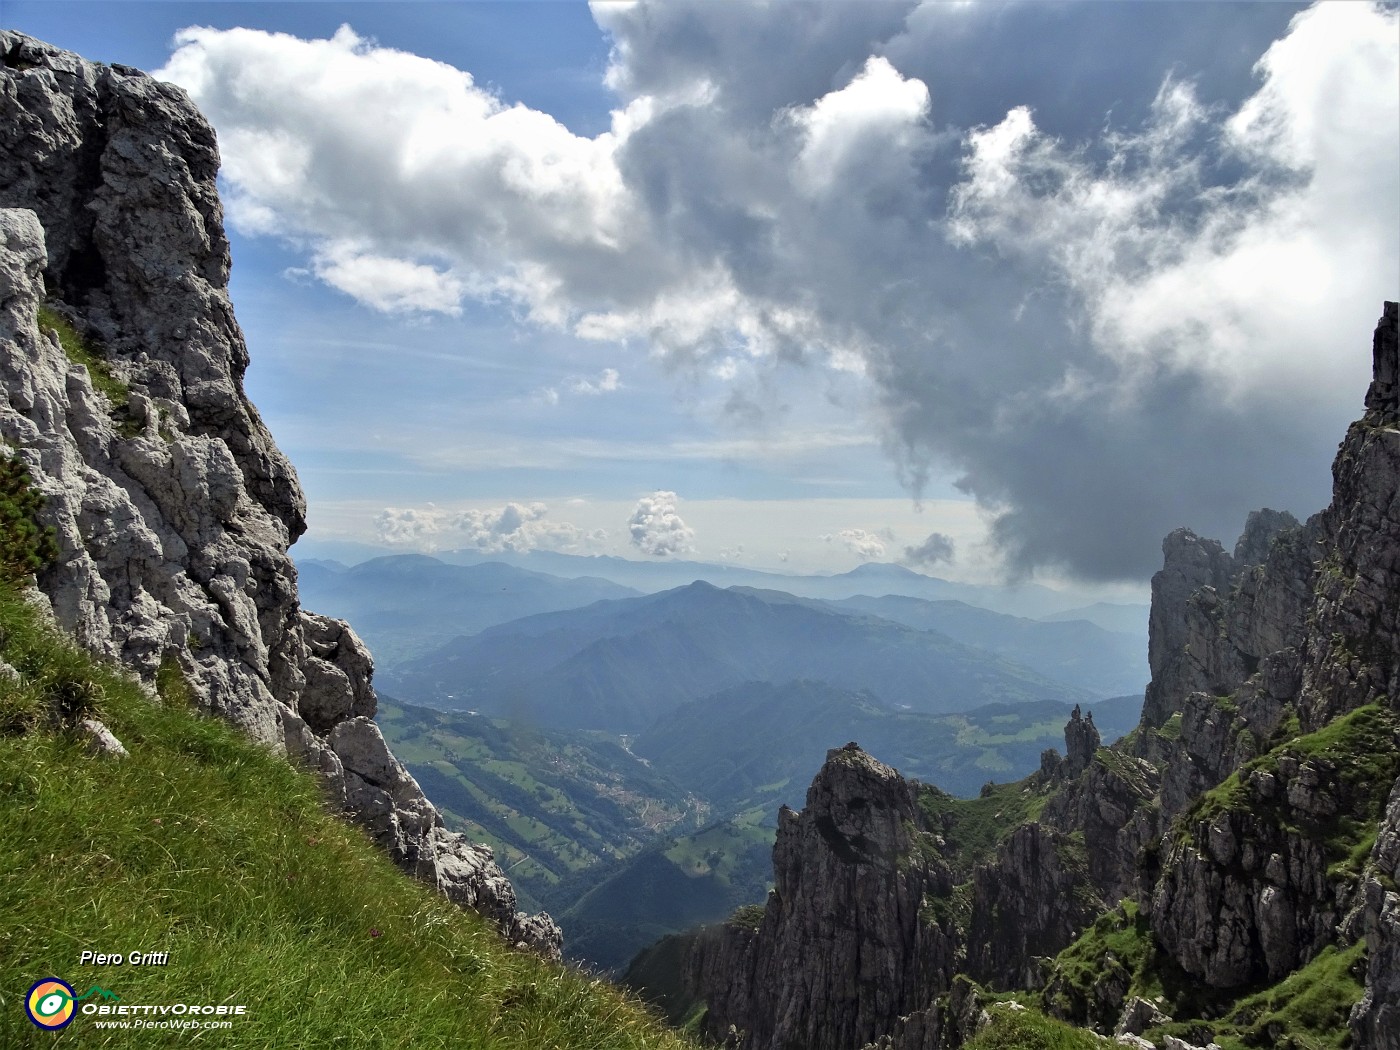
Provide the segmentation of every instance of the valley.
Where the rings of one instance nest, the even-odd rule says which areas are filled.
[[[637,951],[666,934],[725,918],[739,906],[762,901],[771,881],[770,858],[779,806],[802,807],[809,772],[836,741],[860,738],[906,773],[956,796],[975,798],[990,781],[1015,780],[1036,767],[1044,750],[1061,744],[1071,706],[1057,701],[991,706],[944,717],[889,709],[867,694],[848,693],[820,683],[797,682],[783,686],[755,683],[687,704],[632,740],[629,753],[616,737],[596,731],[545,729],[464,712],[443,712],[381,697],[378,718],[387,740],[453,829],[491,846],[525,907],[545,909],[566,928],[566,956],[599,969],[620,973]],[[1115,738],[1136,725],[1140,699],[1126,696],[1092,706],[1103,732]]]

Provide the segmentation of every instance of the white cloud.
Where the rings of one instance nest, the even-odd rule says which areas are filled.
[[[833,535],[829,533],[822,538],[828,543],[839,542],[863,560],[867,561],[880,559],[884,556],[886,548],[879,536],[862,529],[846,528]]]
[[[871,56],[860,73],[847,86],[817,99],[810,107],[794,111],[793,118],[806,136],[797,159],[803,183],[815,193],[839,187],[848,192],[851,179],[867,180],[880,171],[906,181],[912,174],[908,168],[909,156],[924,142],[917,130],[929,113],[929,91],[921,81],[903,78],[885,57]]]
[[[429,266],[398,258],[390,258],[358,250],[348,243],[336,242],[326,245],[316,256],[313,263],[315,275],[326,283],[365,304],[385,312],[437,312],[452,315],[460,314],[465,289],[463,283],[449,272],[439,271]]]
[[[548,506],[539,502],[528,504],[509,502],[499,508],[450,510],[428,504],[422,508],[385,508],[375,517],[375,532],[377,540],[392,545],[427,550],[464,547],[492,553],[509,551],[519,553],[537,549],[569,551],[601,542],[607,535],[597,530],[587,532],[570,523],[546,521]]]
[[[547,319],[568,315],[567,285],[620,252],[637,221],[613,158],[617,142],[611,133],[592,139],[575,135],[547,114],[504,102],[476,84],[470,74],[442,63],[376,45],[344,25],[331,39],[309,40],[255,30],[191,27],[176,34],[177,49],[158,76],[186,87],[218,129],[231,218],[250,232],[283,234],[315,245],[320,277],[375,308],[453,312],[463,296],[508,295]]]
[[[594,379],[578,378],[571,382],[570,388],[574,393],[586,395],[597,395],[616,391],[621,389],[620,373],[615,368],[604,368]]]
[[[627,523],[632,544],[644,553],[660,557],[693,551],[694,531],[684,523],[677,510],[678,497],[673,491],[658,490],[638,501]]]
[[[1366,325],[1377,308],[1376,289],[1354,281],[1355,272],[1394,273],[1400,249],[1395,207],[1400,194],[1396,128],[1400,127],[1396,19],[1361,4],[1328,3],[1301,13],[1255,67],[1263,79],[1260,89],[1224,120],[1198,103],[1189,83],[1168,82],[1159,94],[1150,123],[1138,133],[1107,136],[1108,160],[1100,163],[1040,132],[1026,108],[1013,109],[1001,124],[969,134],[966,179],[955,189],[950,234],[958,243],[990,243],[1006,254],[1041,260],[1055,268],[1084,304],[1097,350],[1122,365],[1124,389],[1131,390],[1145,361],[1212,375],[1233,399],[1263,392],[1317,395],[1319,378],[1336,383],[1330,397],[1354,394],[1357,369],[1317,371],[1316,354],[1345,326]],[[1222,138],[1228,161],[1250,165],[1250,175],[1232,184],[1210,185],[1201,133]],[[1075,389],[1083,397],[1103,395],[1103,389]]]
[[[619,371],[614,368],[605,368],[593,378],[578,376],[570,377],[560,384],[543,388],[534,395],[542,402],[551,406],[558,405],[565,393],[583,396],[597,396],[615,392],[623,388]]]
[[[426,549],[434,549],[436,545],[436,536],[441,531],[444,514],[434,505],[430,503],[422,508],[386,508],[377,515],[374,523],[375,538],[382,542],[396,546],[411,546]]]

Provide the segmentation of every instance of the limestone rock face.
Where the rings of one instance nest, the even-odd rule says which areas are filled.
[[[1350,427],[1333,465],[1334,499],[1319,521],[1329,551],[1320,568],[1317,595],[1312,612],[1316,625],[1304,665],[1300,715],[1304,729],[1315,729],[1339,714],[1384,697],[1393,705],[1400,703],[1400,547],[1400,395],[1395,378],[1400,356],[1400,307],[1387,302],[1373,341],[1374,378],[1366,397],[1367,413]]]
[[[377,735],[371,656],[347,625],[300,610],[289,546],[305,530],[305,501],[292,469],[243,392],[248,355],[228,297],[229,254],[215,182],[219,159],[213,131],[181,90],[126,67],[97,65],[16,33],[0,30],[0,434],[46,496],[45,523],[55,528],[61,555],[36,581],[58,622],[87,648],[122,662],[150,683],[161,665],[178,667],[199,703],[273,749],[322,771],[330,795],[370,829],[399,863],[494,918],[508,936],[557,953],[557,927],[516,915],[514,892],[487,852],[444,830],[436,811]],[[64,352],[58,328],[72,328],[101,362],[96,376]]]
[[[1017,828],[992,862],[980,867],[974,872],[972,917],[967,935],[967,972],[975,979],[997,988],[1029,987],[1038,984],[1038,958],[1058,954],[1105,905],[1092,889],[1084,847],[1056,829],[1035,822]]]
[[[1362,928],[1369,958],[1364,996],[1352,1012],[1350,1021],[1354,1045],[1365,1050],[1400,1050],[1400,891],[1396,890],[1400,882],[1400,778],[1396,779],[1363,883]]]
[[[1080,708],[1077,704],[1065,729],[1067,752],[1065,774],[1071,777],[1079,776],[1087,767],[1097,751],[1101,741],[1101,737],[1093,722],[1091,711],[1086,718],[1081,716]]]
[[[1322,947],[1335,941],[1337,928],[1353,885],[1352,879],[1333,873],[1325,844],[1329,829],[1345,821],[1361,821],[1370,816],[1369,799],[1376,785],[1348,783],[1335,760],[1301,759],[1284,755],[1274,773],[1255,768],[1241,783],[1236,797],[1223,801],[1219,810],[1188,821],[1183,834],[1168,846],[1162,873],[1152,896],[1151,922],[1154,934],[1183,969],[1213,987],[1230,988],[1265,980],[1276,981],[1312,959]]]
[[[1156,836],[1160,826],[1160,810],[1149,806],[1160,790],[1161,778],[1157,767],[1146,761],[1114,749],[1096,749],[1085,769],[1076,779],[1063,783],[1047,803],[1041,821],[1065,835],[1079,834],[1083,838],[1089,888],[1108,904],[1136,894],[1137,855],[1143,844]]]
[[[1149,620],[1149,662],[1152,678],[1147,690],[1143,716],[1145,723],[1161,726],[1191,691],[1219,691],[1224,684],[1243,677],[1241,660],[1229,649],[1220,647],[1221,596],[1229,592],[1235,569],[1234,559],[1214,540],[1202,539],[1184,527],[1173,532],[1163,541],[1164,567],[1152,579],[1152,599]]]
[[[707,1033],[720,1040],[735,1025],[745,1050],[774,1050],[798,1046],[811,1050],[850,1050],[887,1033],[897,1018],[927,1004],[951,977],[952,945],[943,930],[920,912],[927,898],[946,895],[953,885],[947,867],[937,858],[931,835],[922,831],[915,787],[851,743],[832,752],[810,787],[802,813],[781,809],[774,853],[775,884],[757,932],[722,935],[731,955],[699,964],[704,972],[726,974],[719,987],[707,987]]]

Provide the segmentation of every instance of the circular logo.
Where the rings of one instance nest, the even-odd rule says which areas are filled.
[[[71,1022],[76,1012],[74,990],[69,984],[57,978],[49,977],[36,982],[28,992],[25,1004],[27,1016],[35,1025],[48,1030],[62,1029]]]

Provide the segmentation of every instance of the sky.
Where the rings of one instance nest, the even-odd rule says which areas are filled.
[[[1160,562],[1161,537],[1180,525],[1232,544],[1249,509],[1270,505],[1304,517],[1326,505],[1336,444],[1361,407],[1380,302],[1400,296],[1400,18],[1394,5],[1177,2],[871,2],[151,3],[0,0],[0,22],[98,60],[137,66],[184,87],[217,129],[234,266],[231,293],[253,357],[246,387],[307,489],[311,540],[361,540],[400,549],[552,550],[730,562],[786,571],[844,571],[863,561],[893,561],[956,580],[1027,578],[1101,585],[1103,594],[1137,594]]]

